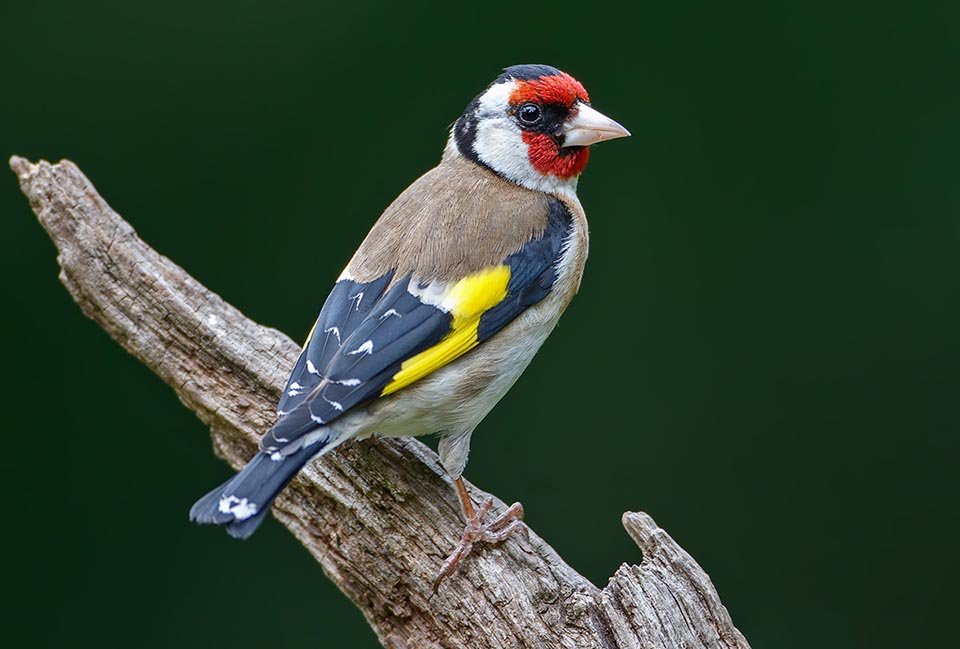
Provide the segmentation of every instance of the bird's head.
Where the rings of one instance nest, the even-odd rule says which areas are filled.
[[[449,147],[472,160],[489,168],[506,179],[535,190],[554,192],[572,192],[588,160],[590,145],[606,140],[629,136],[629,131],[591,107],[588,94],[581,83],[565,72],[546,65],[519,65],[508,68],[471,102],[452,128]]]

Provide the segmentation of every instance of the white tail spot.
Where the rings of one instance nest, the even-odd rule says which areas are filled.
[[[238,499],[235,495],[221,497],[219,504],[219,512],[232,514],[236,520],[242,521],[247,519],[256,514],[258,510],[257,505],[251,502],[246,498]]]

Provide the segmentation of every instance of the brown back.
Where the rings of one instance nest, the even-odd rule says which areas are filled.
[[[438,166],[419,178],[390,205],[373,227],[348,265],[348,273],[357,281],[370,281],[394,268],[398,279],[410,273],[422,280],[453,281],[489,266],[499,264],[533,237],[542,235],[547,223],[547,195],[521,187],[503,179],[491,171],[457,154],[447,153]]]

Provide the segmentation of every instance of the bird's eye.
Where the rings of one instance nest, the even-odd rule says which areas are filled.
[[[518,114],[521,122],[527,125],[534,125],[541,119],[542,111],[540,106],[534,103],[526,103],[520,107]]]

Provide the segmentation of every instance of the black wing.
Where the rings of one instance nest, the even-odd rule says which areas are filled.
[[[299,358],[289,378],[277,407],[278,414],[282,416],[291,411],[315,389],[322,379],[321,371],[325,369],[344,342],[362,321],[367,317],[383,294],[393,277],[393,272],[389,272],[374,280],[366,283],[344,279],[337,282],[325,302],[314,326],[309,335]]]

